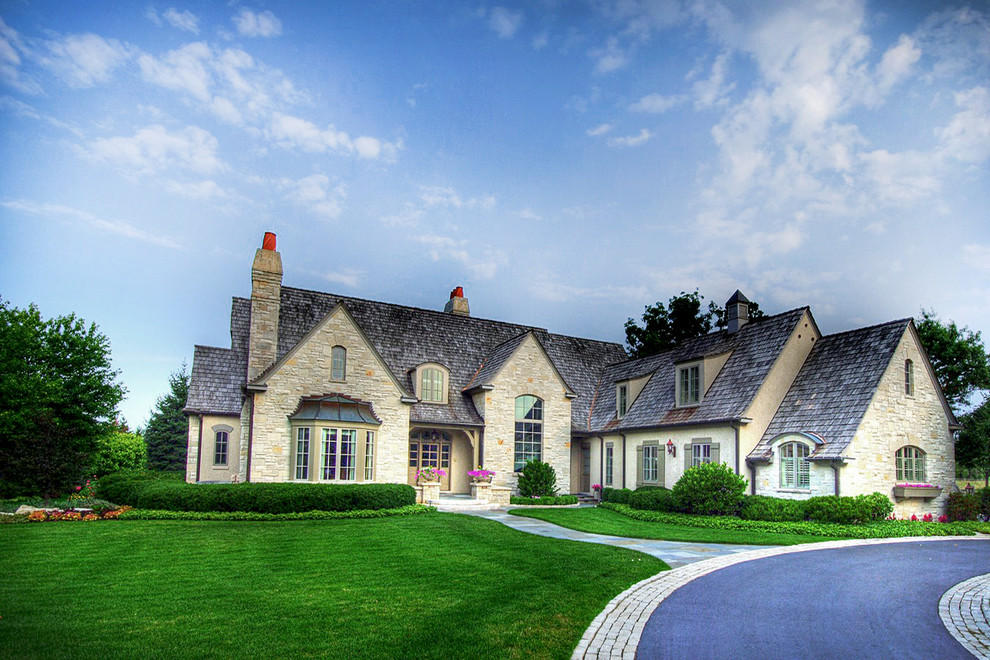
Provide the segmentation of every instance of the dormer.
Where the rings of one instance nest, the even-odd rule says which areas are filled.
[[[621,380],[616,382],[616,414],[618,419],[622,419],[626,414],[651,377],[653,373],[636,378]]]
[[[413,375],[414,391],[421,403],[448,404],[449,376],[449,370],[444,366],[438,363],[431,362],[418,365],[415,369]]]
[[[675,364],[675,407],[691,407],[699,405],[710,388],[715,379],[730,357],[731,350],[723,353],[691,359]]]

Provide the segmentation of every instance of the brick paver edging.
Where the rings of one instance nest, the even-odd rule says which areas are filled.
[[[589,626],[572,655],[572,659],[624,658],[629,659],[635,658],[636,651],[646,624],[656,607],[675,590],[699,577],[738,563],[784,554],[863,545],[906,542],[933,541],[975,541],[986,540],[985,536],[913,537],[847,540],[806,544],[796,546],[774,547],[718,557],[686,565],[648,578],[634,585],[613,599]]]
[[[939,614],[945,626],[957,641],[978,658],[990,659],[990,574],[984,574],[959,583],[945,592],[939,603]]]

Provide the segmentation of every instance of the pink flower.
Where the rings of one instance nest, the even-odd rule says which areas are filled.
[[[78,491],[82,489],[82,486],[78,486],[76,487],[77,491]]]

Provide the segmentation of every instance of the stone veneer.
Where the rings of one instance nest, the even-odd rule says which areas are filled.
[[[376,432],[375,482],[406,483],[409,428],[409,407],[401,402],[402,392],[346,311],[339,306],[294,348],[264,381],[268,391],[255,393],[253,447],[250,477],[252,481],[290,481],[293,445],[288,415],[294,413],[302,396],[340,393],[369,402],[382,423]],[[331,381],[331,348],[340,345],[347,349],[345,381]],[[311,470],[318,467],[317,450],[311,454]],[[363,470],[358,465],[357,482],[363,481]],[[319,437],[312,437],[311,442],[318,443]]]
[[[566,490],[570,483],[571,403],[565,395],[565,387],[534,337],[530,335],[520,345],[492,381],[493,389],[474,396],[475,400],[482,399],[479,409],[485,419],[484,468],[496,471],[495,484],[516,489],[517,477],[514,471],[515,398],[522,395],[534,395],[543,400],[543,436],[542,459],[555,469],[558,487]]]

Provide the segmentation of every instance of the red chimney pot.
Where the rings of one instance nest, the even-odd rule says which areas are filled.
[[[276,234],[272,232],[265,232],[263,242],[263,249],[265,250],[276,251]]]
[[[463,297],[463,286],[456,286],[452,291],[449,298],[453,299],[456,297]]]

